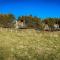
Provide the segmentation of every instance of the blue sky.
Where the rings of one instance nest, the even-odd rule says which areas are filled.
[[[0,0],[0,13],[5,14],[11,13],[15,15],[16,17],[24,15],[31,15],[31,13],[34,17],[35,16],[42,18],[53,17],[58,17],[59,19],[60,15],[60,0]]]

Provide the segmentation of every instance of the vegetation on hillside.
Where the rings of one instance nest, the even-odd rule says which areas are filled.
[[[27,26],[28,24],[27,28],[31,27],[32,28],[41,28],[39,29],[43,30],[45,25],[46,24],[49,26],[50,30],[54,30],[54,24],[58,24],[60,29],[60,18],[46,18],[42,20],[43,19],[39,18],[36,16],[28,15],[30,16],[19,16],[17,20],[17,21],[21,20],[25,20],[27,22],[25,22]],[[16,19],[16,17],[12,14],[0,14],[0,27],[8,27],[9,28],[14,26]]]
[[[11,14],[3,14],[5,15],[1,14],[0,15],[0,27],[8,28],[13,27],[13,21],[15,20],[15,16]]]

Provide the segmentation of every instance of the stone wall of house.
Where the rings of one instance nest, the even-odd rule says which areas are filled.
[[[16,21],[16,28],[24,28],[25,26],[25,22],[23,21]]]

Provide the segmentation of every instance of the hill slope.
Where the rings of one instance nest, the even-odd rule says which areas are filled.
[[[0,60],[60,60],[60,32],[38,32],[34,30],[28,30],[16,31],[18,32],[14,31],[12,32],[4,30],[2,31],[0,31]]]

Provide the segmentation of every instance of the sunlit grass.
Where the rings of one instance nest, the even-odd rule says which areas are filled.
[[[36,31],[32,29],[28,30],[30,29],[17,31],[16,30],[12,31],[9,31],[5,29],[4,28],[1,32],[0,30],[0,60],[60,60],[60,32],[46,32]]]

